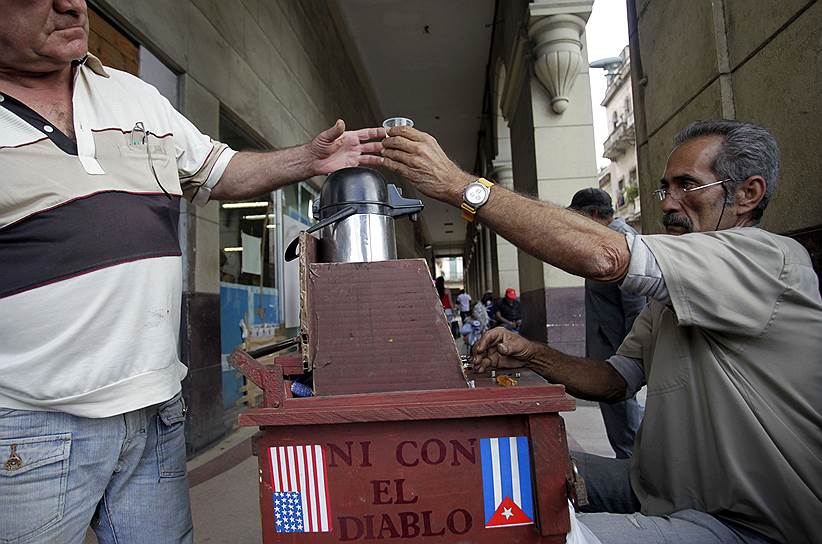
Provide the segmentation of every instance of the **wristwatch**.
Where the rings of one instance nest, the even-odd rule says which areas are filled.
[[[480,178],[466,186],[463,192],[463,201],[461,205],[463,212],[463,217],[466,221],[473,222],[479,208],[483,206],[488,201],[490,194],[490,189],[495,184],[483,178]]]

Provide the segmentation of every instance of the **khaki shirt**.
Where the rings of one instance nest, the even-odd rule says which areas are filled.
[[[648,387],[645,419],[637,437],[632,465],[632,486],[646,515],[661,515],[692,508],[740,523],[786,543],[818,542],[822,510],[822,306],[817,279],[806,251],[796,241],[755,228],[676,236],[658,235],[641,237],[659,263],[672,302],[668,305],[653,300],[640,314],[617,354],[641,360]]]

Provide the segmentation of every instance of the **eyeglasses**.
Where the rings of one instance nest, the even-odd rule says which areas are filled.
[[[670,196],[675,201],[679,201],[685,197],[689,193],[727,182],[732,180],[731,178],[689,188],[661,188],[652,192],[660,201],[664,201],[666,197]]]

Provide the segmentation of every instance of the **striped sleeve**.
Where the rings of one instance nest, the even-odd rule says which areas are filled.
[[[214,140],[203,134],[186,118],[170,106],[166,101],[169,111],[170,121],[173,127],[178,173],[182,190],[185,197],[197,205],[205,205],[209,200],[213,187],[218,183],[231,159],[237,153],[227,145]]]

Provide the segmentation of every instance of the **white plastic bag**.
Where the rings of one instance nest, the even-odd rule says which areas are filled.
[[[577,520],[575,509],[569,500],[568,504],[571,528],[566,537],[566,544],[602,544],[602,543],[591,530],[582,523]]]

